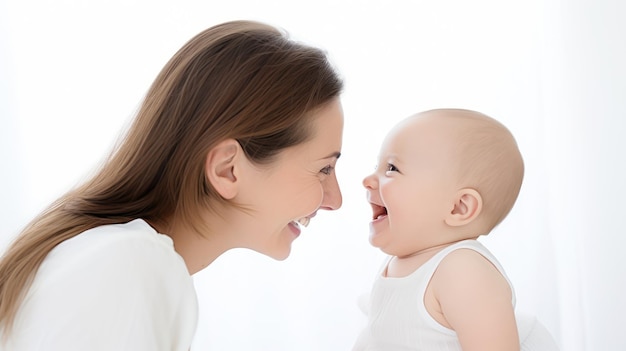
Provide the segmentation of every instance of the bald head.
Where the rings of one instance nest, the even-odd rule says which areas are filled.
[[[409,132],[419,132],[429,135],[433,145],[450,164],[450,170],[457,179],[459,188],[472,188],[479,192],[483,201],[482,215],[488,231],[502,221],[510,211],[518,196],[522,183],[524,171],[523,159],[513,136],[505,126],[496,120],[476,111],[457,109],[437,109],[422,112],[408,118],[397,126]]]

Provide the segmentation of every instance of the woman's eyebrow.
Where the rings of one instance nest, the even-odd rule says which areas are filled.
[[[320,160],[322,159],[333,158],[337,158],[337,159],[341,156],[341,152],[337,151],[335,152],[334,152],[325,157],[320,158]]]

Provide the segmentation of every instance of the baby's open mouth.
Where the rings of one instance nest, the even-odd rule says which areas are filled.
[[[371,204],[373,211],[373,219],[375,220],[387,215],[387,211],[386,207],[380,206],[375,204]]]

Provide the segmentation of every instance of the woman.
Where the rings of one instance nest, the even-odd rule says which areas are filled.
[[[55,202],[25,228],[0,261],[0,327],[3,335],[1,350],[189,350],[197,320],[197,302],[191,276],[231,248],[248,248],[279,260],[289,256],[291,244],[318,209],[336,210],[342,201],[334,169],[341,150],[343,117],[340,100],[342,82],[322,51],[290,40],[283,32],[258,22],[236,21],[213,26],[194,37],[171,58],[153,83],[127,135],[95,176]]]

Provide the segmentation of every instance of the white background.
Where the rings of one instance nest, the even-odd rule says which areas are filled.
[[[626,23],[626,5],[618,0],[555,0],[321,1],[255,0],[207,1],[158,1],[0,0],[0,223],[0,245],[5,246],[37,212],[83,178],[100,162],[130,119],[151,82],[170,56],[191,37],[213,24],[232,19],[256,19],[281,27],[295,38],[327,50],[347,83],[343,99],[346,121],[343,153],[337,171],[345,202],[340,211],[320,213],[293,246],[292,257],[280,263],[250,251],[233,250],[194,277],[200,302],[200,321],[192,350],[349,350],[364,320],[356,304],[358,296],[367,291],[384,256],[367,243],[369,212],[360,180],[373,169],[381,139],[396,121],[416,112],[441,106],[475,109],[505,122],[517,138],[525,158],[527,173],[518,203],[504,223],[483,240],[500,259],[516,287],[519,308],[538,315],[556,337],[563,350],[626,350],[622,329],[626,295],[623,218],[626,176],[623,137],[626,131]]]

